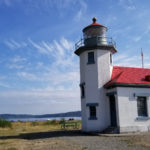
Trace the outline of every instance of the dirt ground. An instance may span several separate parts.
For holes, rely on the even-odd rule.
[[[129,134],[119,135],[121,134],[115,135],[89,134],[83,133],[79,130],[71,130],[69,131],[48,131],[44,132],[24,133],[19,135],[11,136],[0,136],[0,150],[128,150],[150,150],[150,133],[141,133],[133,134],[127,135]]]

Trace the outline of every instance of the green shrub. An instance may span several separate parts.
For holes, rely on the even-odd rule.
[[[65,119],[63,117],[59,122],[59,124],[61,124],[65,123]]]
[[[43,124],[46,125],[57,125],[58,123],[58,121],[54,119],[55,120],[49,120],[44,122]]]
[[[55,120],[51,120],[51,124],[53,125],[57,125],[58,123],[58,121],[54,119]]]
[[[10,129],[12,126],[12,125],[10,121],[0,118],[0,127],[3,128],[9,127]]]

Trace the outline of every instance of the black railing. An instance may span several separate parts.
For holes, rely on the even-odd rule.
[[[111,38],[107,37],[103,37],[97,36],[98,37],[93,37],[85,39],[83,39],[83,38],[78,41],[75,45],[75,49],[78,49],[79,47],[86,46],[94,46],[97,45],[95,46],[108,45],[114,45],[112,46],[116,47],[116,45],[115,41]]]

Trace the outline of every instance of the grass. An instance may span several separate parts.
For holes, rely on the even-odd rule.
[[[7,150],[18,150],[16,148],[10,147],[12,148],[8,148]]]
[[[7,127],[11,128],[12,126],[11,122],[6,120],[2,118],[0,118],[0,127],[3,128],[7,128]]]
[[[53,120],[49,121],[41,121],[25,122],[8,122],[11,123],[11,128],[8,126],[4,128],[0,127],[0,136],[16,136],[23,133],[27,133],[42,132],[48,131],[61,130],[61,125],[59,124],[63,121],[62,120],[58,121],[56,120]],[[81,121],[77,121],[79,125],[80,128],[81,126]],[[70,129],[69,127],[68,129]]]
[[[89,148],[87,147],[82,147],[82,149],[70,147],[70,143],[67,142],[58,138],[54,136],[54,138],[49,138],[49,133],[51,131],[57,130],[57,131],[61,130],[61,126],[60,123],[62,123],[66,120],[61,119],[63,120],[58,121],[56,120],[48,121],[44,121],[24,122],[11,122],[11,129],[9,126],[5,126],[5,128],[0,127],[0,150],[20,150],[24,149],[27,150],[31,150],[40,149],[40,145],[41,147],[41,149],[59,149],[59,147],[63,147],[62,149],[68,150],[72,149],[73,150],[85,150]],[[130,146],[135,146],[133,147],[140,145],[140,146],[150,148],[150,133],[144,133],[142,134],[129,136],[121,137],[120,138]],[[43,132],[48,133],[48,137],[41,139],[40,138],[36,140],[36,136],[32,141],[32,138],[28,140],[29,139],[24,139],[19,136],[19,135],[29,133],[35,133],[33,134],[40,137]],[[78,122],[80,128],[79,129],[81,128],[81,121],[76,121],[76,120],[72,122]],[[70,128],[67,128],[67,130],[72,130],[71,126]],[[53,134],[52,131],[50,134]],[[41,134],[36,134],[36,133],[40,133]],[[5,137],[4,139],[2,138]],[[19,138],[14,138],[17,137]]]
[[[39,133],[52,131],[56,131],[62,130],[61,127],[60,123],[64,122],[65,120],[63,119],[59,121],[55,120],[47,121],[42,121],[24,122],[19,121],[17,122],[9,122],[5,120],[6,121],[2,120],[1,119],[0,136],[0,150],[18,150],[28,142],[27,140],[19,138],[15,139],[16,138],[8,138],[11,137],[16,137],[22,134]],[[77,121],[80,126],[81,128],[81,121]],[[2,123],[2,122],[5,122],[3,126]],[[68,130],[72,129],[73,128],[68,128]],[[3,138],[4,136],[4,140]],[[33,143],[34,145],[34,142]]]

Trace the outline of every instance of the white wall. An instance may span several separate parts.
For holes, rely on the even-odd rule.
[[[150,89],[148,88],[134,88],[122,87],[118,87],[117,90],[117,97],[119,113],[119,120],[120,132],[140,131],[146,131],[150,130],[150,119],[146,120],[137,120],[138,115],[137,106],[137,97],[134,97],[134,93],[143,94],[141,95],[145,94],[145,96],[148,92],[150,95]],[[147,103],[148,117],[150,117],[150,99],[148,96],[147,98]]]
[[[104,84],[110,80],[111,75],[112,67],[110,64],[110,52],[105,50],[100,50],[94,49],[96,50],[91,50],[81,53],[80,58],[80,83],[86,82],[85,83],[85,98],[83,98],[81,99],[82,119],[82,130],[85,131],[100,131],[108,127],[110,123],[109,112],[109,104],[106,95],[106,91],[103,87]],[[89,120],[89,107],[85,105],[88,103],[97,103],[100,105],[98,106],[97,107],[97,120]],[[88,60],[88,52],[91,52],[94,51],[95,59],[95,64],[87,64]]]
[[[99,50],[98,52],[97,50],[98,64],[98,84],[99,96],[98,96],[100,100],[99,102],[101,107],[99,109],[99,116],[101,119],[101,123],[100,125],[102,130],[106,128],[110,125],[110,117],[109,106],[110,108],[109,104],[109,100],[107,96],[106,95],[106,89],[103,88],[104,84],[106,84],[111,78],[112,68],[112,64],[110,64],[110,53],[112,52],[104,50]]]

